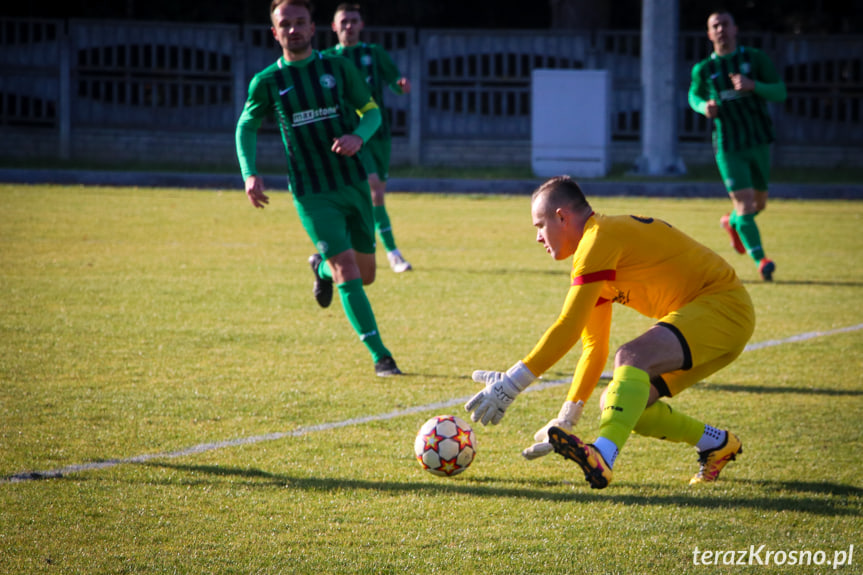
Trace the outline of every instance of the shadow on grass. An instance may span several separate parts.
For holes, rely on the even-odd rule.
[[[761,385],[728,384],[716,383],[704,383],[700,386],[702,390],[736,392],[762,394],[793,394],[814,395],[837,396],[849,396],[856,397],[863,396],[863,390],[848,390],[824,388],[809,388]]]
[[[704,489],[694,489],[690,492],[664,495],[650,494],[615,494],[614,487],[605,492],[594,492],[585,487],[576,491],[562,492],[551,489],[559,489],[560,483],[525,481],[525,487],[499,487],[477,484],[484,482],[491,483],[499,480],[473,476],[467,482],[456,480],[445,483],[374,481],[344,478],[302,477],[273,473],[258,469],[202,465],[186,465],[161,462],[148,462],[141,465],[222,477],[236,477],[262,481],[249,481],[246,485],[250,487],[284,487],[313,491],[349,491],[364,490],[384,493],[439,494],[457,494],[478,497],[502,497],[548,501],[591,503],[609,502],[640,506],[659,506],[713,509],[720,508],[737,508],[779,512],[791,511],[823,516],[862,516],[861,504],[846,498],[863,496],[863,489],[845,485],[824,482],[725,481],[724,485],[746,484],[771,492],[763,495],[728,494],[724,492],[714,495]],[[639,488],[643,485],[620,483],[621,488]],[[536,485],[548,486],[549,490],[536,489]],[[668,487],[650,486],[651,491]],[[843,495],[841,499],[832,495]]]
[[[844,485],[826,482],[784,481],[756,480],[750,480],[742,479],[738,482],[752,485],[772,491],[784,492],[813,493],[823,495],[849,497],[863,497],[863,488],[850,485]]]

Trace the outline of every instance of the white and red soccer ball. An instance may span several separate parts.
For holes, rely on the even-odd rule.
[[[414,445],[416,457],[422,468],[435,475],[442,476],[453,476],[461,473],[471,465],[476,453],[476,439],[472,428],[463,420],[458,417],[450,415],[440,415],[431,418],[423,424],[418,433]]]

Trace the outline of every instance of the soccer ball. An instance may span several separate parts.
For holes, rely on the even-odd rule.
[[[461,473],[469,467],[475,457],[476,449],[476,442],[475,435],[471,427],[463,420],[458,417],[450,415],[440,415],[432,418],[424,423],[417,434],[414,446],[416,457],[421,467],[434,475],[443,476],[453,476]]]

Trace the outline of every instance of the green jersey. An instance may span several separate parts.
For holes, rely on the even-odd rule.
[[[365,182],[367,175],[358,155],[347,157],[331,151],[334,139],[355,132],[360,121],[357,109],[363,113],[376,107],[368,88],[353,65],[343,58],[326,55],[314,51],[308,59],[298,62],[288,62],[282,58],[253,77],[244,109],[238,121],[236,133],[236,147],[244,180],[255,173],[256,135],[263,119],[270,114],[274,115],[279,126],[287,158],[290,189],[297,198],[311,192],[315,193],[326,192]]]
[[[703,114],[708,101],[713,99],[719,106],[719,116],[714,119],[713,144],[717,151],[737,151],[771,143],[775,139],[773,126],[767,107],[767,101],[780,101],[785,99],[786,89],[768,56],[758,49],[739,46],[732,54],[720,56],[715,53],[693,66],[689,97],[689,104],[695,111]],[[755,89],[751,91],[736,91],[730,78],[731,74],[740,74],[755,81]]]
[[[375,134],[375,138],[389,139],[391,136],[389,116],[383,104],[383,91],[385,86],[389,86],[395,93],[402,94],[402,90],[396,83],[402,76],[398,68],[384,49],[376,44],[359,43],[348,48],[338,44],[323,53],[340,55],[353,62],[365,79],[382,113],[382,126]]]

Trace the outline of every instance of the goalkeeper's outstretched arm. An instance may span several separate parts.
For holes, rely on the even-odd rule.
[[[485,388],[469,400],[464,408],[472,413],[471,418],[484,424],[497,424],[502,418],[505,411],[518,395],[538,377],[565,355],[577,342],[597,301],[602,285],[600,281],[571,287],[562,311],[556,322],[548,329],[530,354],[523,361],[519,361],[506,372],[484,371],[476,371],[473,375],[474,381],[485,384]]]
[[[533,349],[523,361],[530,371],[538,376],[544,373],[566,355],[578,341],[595,310],[603,282],[590,283],[572,286],[569,290],[561,312],[555,323],[547,330]]]
[[[609,355],[609,342],[612,312],[612,302],[607,301],[595,306],[582,333],[582,353],[574,373],[572,382],[567,397],[567,401],[576,402],[580,400],[586,403],[593,392],[600,379]]]

